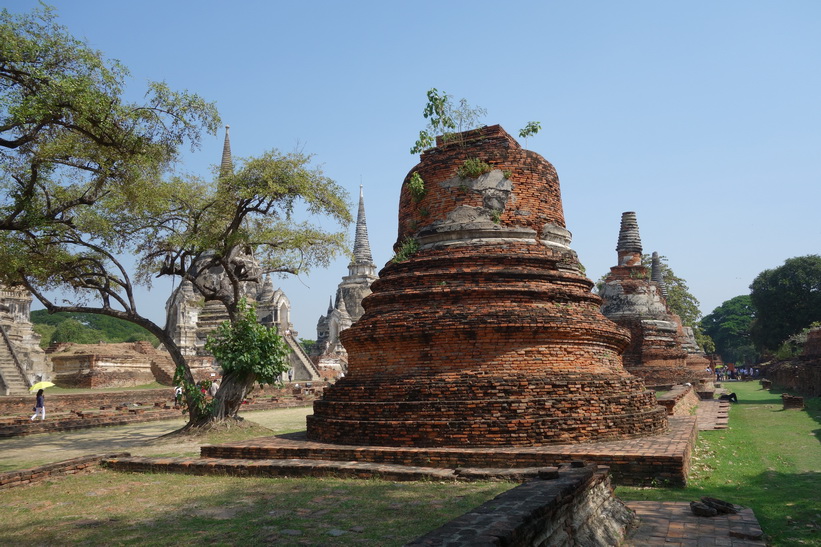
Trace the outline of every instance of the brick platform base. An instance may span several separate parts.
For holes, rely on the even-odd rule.
[[[181,458],[120,458],[106,463],[113,469],[135,471],[274,476],[317,476],[328,475],[358,477],[382,476],[395,480],[417,480],[424,478],[439,480],[472,480],[498,477],[519,479],[537,475],[540,468],[562,465],[576,461],[609,466],[614,483],[622,485],[647,485],[656,484],[685,485],[697,432],[695,416],[670,418],[670,431],[666,434],[630,440],[536,447],[448,448],[424,448],[339,445],[308,441],[300,433],[201,447],[201,459]]]

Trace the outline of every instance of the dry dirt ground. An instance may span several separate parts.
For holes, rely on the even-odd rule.
[[[30,467],[86,455],[122,452],[145,456],[183,453],[198,454],[200,445],[204,443],[197,439],[161,438],[166,434],[173,432],[183,426],[185,422],[182,418],[178,419],[121,426],[94,428],[79,431],[32,435],[21,437],[0,439],[0,472]],[[305,415],[312,414],[311,406],[305,407],[241,413],[245,419],[272,430],[273,434],[305,430]]]

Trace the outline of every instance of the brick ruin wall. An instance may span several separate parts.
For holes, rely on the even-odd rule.
[[[587,466],[579,468],[563,468],[548,480],[534,479],[501,494],[469,512],[406,544],[410,547],[420,547],[448,545],[494,546],[501,545],[516,547],[544,546],[559,547],[581,545],[621,545],[636,517],[614,494],[606,468]]]
[[[771,364],[763,368],[763,375],[770,380],[775,387],[792,391],[806,396],[815,397],[821,396],[821,358],[810,359],[798,359]]]
[[[698,406],[700,399],[694,386],[679,385],[675,385],[667,392],[661,395],[657,395],[657,399],[659,404],[667,409],[668,416],[687,416],[691,415],[693,410]]]

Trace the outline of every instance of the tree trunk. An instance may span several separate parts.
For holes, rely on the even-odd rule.
[[[195,427],[228,419],[236,419],[243,401],[246,397],[253,389],[256,375],[254,374],[230,372],[224,375],[219,388],[213,400],[211,414],[206,416],[202,416],[200,420],[192,425]]]
[[[184,356],[175,342],[172,337],[167,334],[164,329],[160,331],[151,329],[152,334],[156,335],[169,353],[176,368],[182,367],[184,371],[185,380],[192,385],[196,382]],[[200,412],[194,402],[184,390],[185,395],[187,399],[186,403],[189,410],[188,424],[183,429],[188,429],[195,426],[208,418],[208,415]]]

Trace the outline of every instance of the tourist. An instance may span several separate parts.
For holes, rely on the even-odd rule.
[[[220,385],[218,381],[214,380],[211,384],[209,388],[209,393],[211,397],[215,397]]]
[[[31,421],[34,421],[39,412],[41,415],[41,421],[45,420],[44,394],[44,389],[40,389],[37,393],[36,398],[36,404],[34,408],[34,414],[31,418]]]
[[[727,394],[722,394],[719,396],[719,400],[729,400],[727,401],[738,403],[738,399],[736,394],[734,391],[733,393]]]
[[[289,369],[287,374],[289,383],[293,381],[293,377],[294,371],[292,367],[291,369]]]

